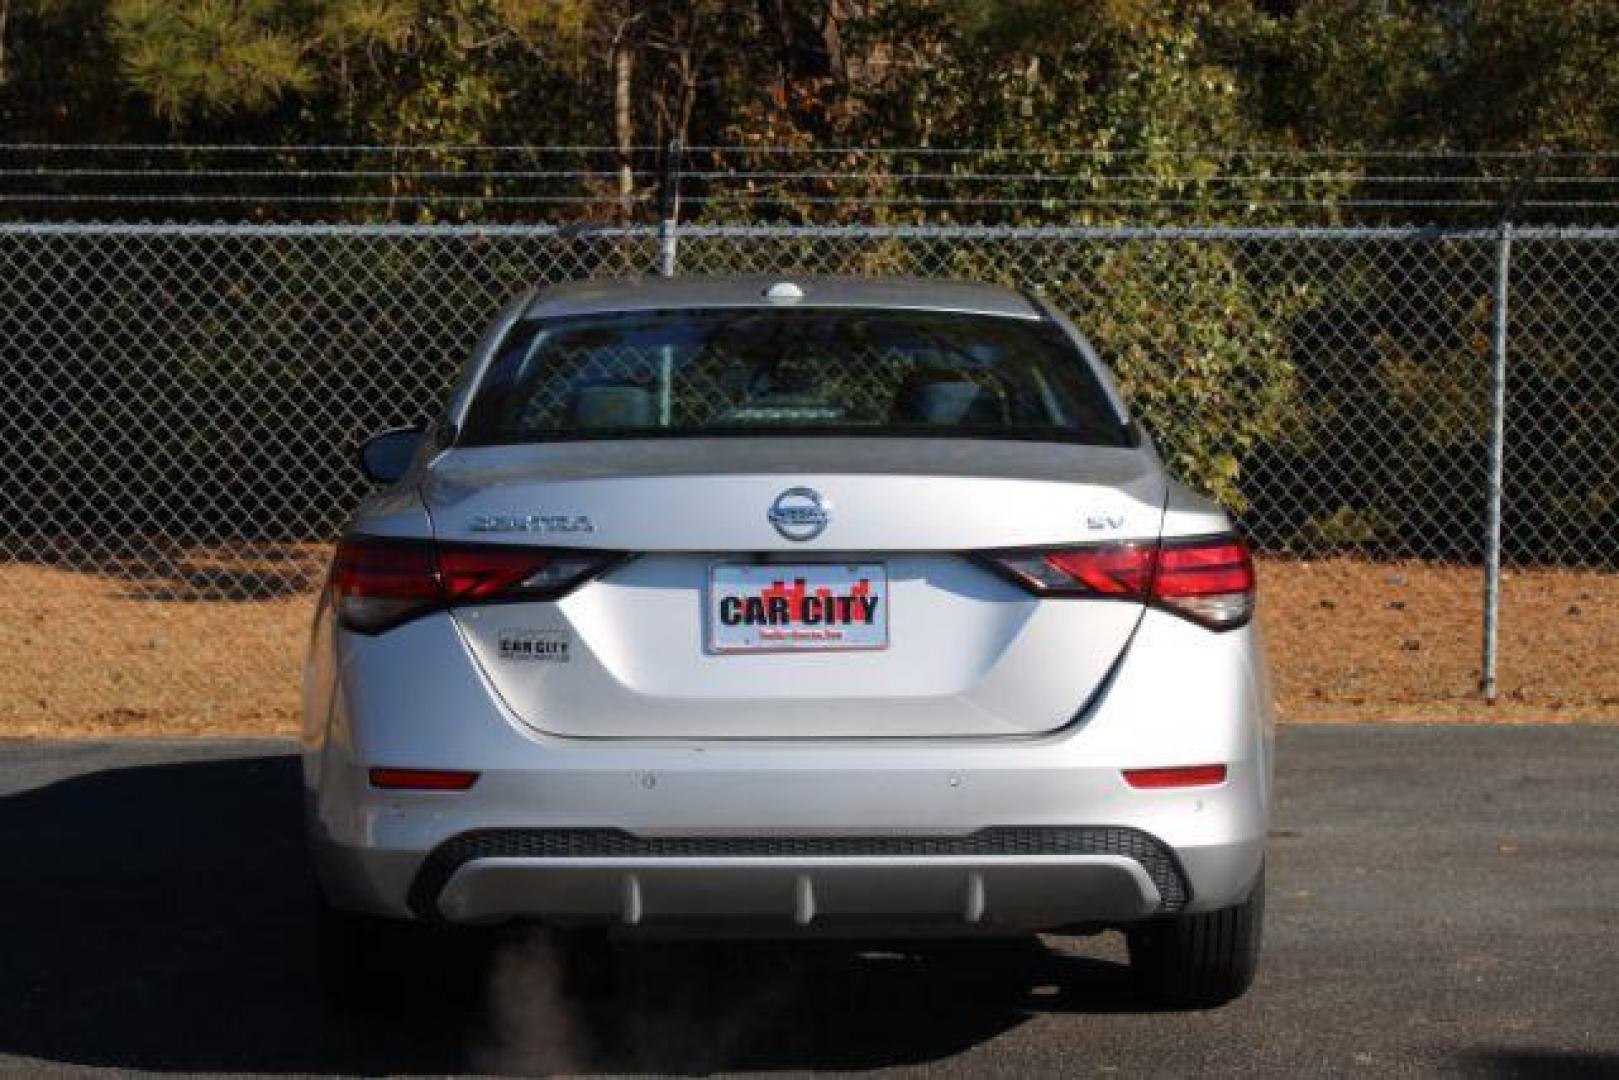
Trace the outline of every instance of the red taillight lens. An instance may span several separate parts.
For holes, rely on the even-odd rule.
[[[476,771],[393,768],[369,769],[369,782],[375,788],[395,790],[455,791],[464,791],[470,789],[480,776]]]
[[[1147,601],[1213,629],[1232,629],[1251,618],[1254,602],[1254,571],[1246,546],[1233,535],[1159,542],[1135,542],[1067,548],[993,553],[986,556],[990,564],[1034,593],[1051,596]]]
[[[1145,599],[1152,572],[1156,545],[1152,543],[1125,543],[1043,551],[1007,552],[991,556],[994,564],[1032,590],[1041,594]]]
[[[339,543],[332,569],[330,586],[337,617],[345,627],[366,633],[378,633],[440,603],[440,594],[429,542],[372,538],[346,538]]]
[[[1153,602],[1212,629],[1230,629],[1245,624],[1252,616],[1255,599],[1255,579],[1252,561],[1246,546],[1236,537],[1226,536],[1184,541],[1165,541],[1160,549],[1151,592]]]
[[[331,577],[333,601],[343,626],[364,633],[376,634],[433,609],[489,602],[555,599],[612,563],[618,556],[602,553],[561,551],[498,545],[436,545],[427,541],[348,536],[339,543]]]
[[[613,556],[584,552],[570,552],[484,545],[443,545],[438,548],[438,565],[446,601],[449,605],[467,604],[490,600],[545,599],[555,598],[585,579],[597,573],[613,560]]]
[[[1124,778],[1131,787],[1142,789],[1155,789],[1215,785],[1225,782],[1227,775],[1227,767],[1221,764],[1180,767],[1133,769],[1122,770]]]

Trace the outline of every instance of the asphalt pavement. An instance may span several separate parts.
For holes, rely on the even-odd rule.
[[[509,934],[471,960],[474,992],[460,996],[441,987],[444,958],[424,951],[417,976],[371,1011],[336,1011],[318,991],[313,946],[314,885],[301,847],[299,778],[289,744],[273,742],[0,742],[0,1069],[21,1073],[91,1070],[291,1074],[511,1072],[699,1073],[893,1069],[1005,1075],[1328,1074],[1619,1075],[1619,727],[1365,727],[1286,728],[1282,731],[1263,973],[1242,1001],[1205,1013],[1152,1012],[1132,992],[1118,935],[991,946],[662,946],[643,957],[617,993],[582,1001],[558,977],[549,940],[535,932]]]

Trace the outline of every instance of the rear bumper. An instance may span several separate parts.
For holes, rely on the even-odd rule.
[[[648,926],[713,923],[781,931],[897,927],[953,932],[980,929],[1046,930],[1075,925],[1124,925],[1211,904],[1198,894],[1181,855],[1145,832],[1112,826],[1032,829],[989,829],[964,837],[804,838],[785,844],[775,837],[673,838],[653,842],[612,830],[487,830],[455,836],[420,858],[362,848],[321,847],[322,877],[350,907],[394,909],[401,885],[408,915],[429,922],[475,923],[534,917],[556,922]],[[1204,886],[1220,890],[1224,902],[1244,895],[1258,868],[1263,846],[1258,840],[1189,851]]]
[[[615,830],[490,830],[458,836],[433,851],[415,875],[407,901],[420,918],[477,921],[541,913],[551,918],[640,924],[649,919],[752,918],[808,924],[886,918],[970,925],[1052,926],[1076,918],[1130,920],[1183,908],[1188,898],[1185,878],[1169,848],[1137,830],[1102,828],[988,829],[959,837],[723,837],[643,838]]]
[[[311,804],[317,864],[328,895],[342,907],[422,919],[475,922],[520,917],[636,924],[716,918],[768,919],[784,930],[830,922],[904,920],[933,926],[1047,928],[1079,923],[1126,924],[1159,915],[1224,907],[1245,897],[1262,859],[1266,817],[1258,762],[1233,762],[1223,785],[1175,790],[1135,790],[1112,768],[1042,763],[1051,748],[947,751],[959,760],[932,765],[922,750],[840,751],[824,748],[640,750],[615,769],[576,767],[488,772],[466,793],[382,792],[366,788],[363,767],[327,765],[327,783]],[[579,749],[600,765],[619,756],[609,747]]]
[[[323,888],[338,907],[408,918],[480,921],[517,917],[654,925],[674,921],[759,920],[786,932],[850,922],[950,928],[1125,924],[1160,915],[1223,908],[1245,897],[1262,863],[1270,787],[1269,696],[1251,629],[1215,636],[1161,613],[1149,613],[1106,692],[1070,727],[1046,736],[1012,739],[682,741],[565,739],[541,735],[507,715],[467,663],[462,686],[442,666],[431,680],[342,680],[328,722],[311,730],[305,756],[311,842]],[[365,770],[372,765],[477,770],[478,784],[460,793],[382,791],[368,787]],[[1209,787],[1138,791],[1123,780],[1123,768],[1225,763],[1228,780]],[[1166,656],[1183,677],[1162,678]]]
[[[614,860],[592,863],[534,859],[476,859],[457,870],[438,895],[434,910],[453,921],[476,921],[539,914],[550,920],[637,925],[717,919],[799,927],[875,926],[890,920],[910,926],[1050,929],[1074,921],[1134,921],[1160,910],[1158,894],[1138,863],[1120,856],[1078,856],[1051,859],[803,860]]]

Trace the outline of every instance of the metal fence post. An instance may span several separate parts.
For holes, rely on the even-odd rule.
[[[670,278],[676,275],[678,247],[677,229],[678,225],[681,142],[677,138],[669,143],[661,175],[660,186],[658,234],[658,272],[661,277]],[[666,344],[660,349],[658,382],[659,422],[662,427],[670,427],[673,417],[673,395],[672,391],[674,359],[673,346]]]
[[[677,265],[677,235],[682,146],[679,139],[674,139],[668,145],[660,182],[658,238],[658,272],[661,277],[675,277]]]
[[[658,275],[664,277],[675,277],[677,261],[677,236],[676,221],[671,218],[661,218],[658,225]]]
[[[1541,147],[1514,184],[1503,204],[1498,231],[1492,305],[1489,470],[1487,485],[1483,630],[1480,691],[1486,702],[1493,704],[1498,698],[1497,666],[1502,550],[1502,524],[1504,477],[1504,425],[1508,356],[1509,289],[1513,239],[1513,220],[1550,157],[1549,148]]]
[[[1491,347],[1489,465],[1485,543],[1485,570],[1482,657],[1480,690],[1486,701],[1493,703],[1497,697],[1497,662],[1500,597],[1502,510],[1504,470],[1504,421],[1506,385],[1509,285],[1513,230],[1510,221],[1502,221],[1498,235],[1494,278]]]

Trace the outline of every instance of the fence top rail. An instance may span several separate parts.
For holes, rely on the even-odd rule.
[[[570,237],[643,237],[656,235],[656,225],[607,226],[540,223],[411,223],[271,222],[213,223],[0,221],[0,237],[39,236],[126,237],[379,237],[523,237],[527,238]]]
[[[1619,152],[1541,149],[1487,150],[1391,147],[1355,149],[1213,145],[1182,147],[1014,147],[987,145],[947,146],[807,146],[764,144],[693,144],[678,148],[684,155],[717,154],[742,156],[841,157],[898,157],[1153,158],[1220,157],[1226,158],[1470,160],[1512,161],[1535,160],[1619,160]],[[199,154],[339,154],[435,155],[447,153],[567,154],[589,153],[611,155],[670,151],[668,144],[601,144],[459,143],[453,142],[412,144],[368,143],[319,144],[130,142],[126,143],[76,142],[0,141],[0,154]]]
[[[1302,240],[1341,241],[1368,240],[1423,241],[1490,240],[1499,236],[1499,229],[1490,227],[1388,226],[1253,227],[1227,226],[798,225],[780,224],[722,225],[679,225],[677,234],[684,239],[818,239],[1055,240],[1123,241],[1128,240]],[[653,238],[660,234],[658,224],[607,225],[534,223],[310,223],[290,222],[204,223],[0,221],[0,237],[79,237],[186,238],[192,237],[299,238],[327,237],[406,238],[495,237],[577,239]],[[1517,239],[1619,241],[1619,227],[1515,226],[1512,233]]]
[[[1498,227],[1386,226],[1034,226],[968,225],[680,225],[681,238],[851,238],[872,237],[906,239],[1048,239],[1107,240],[1492,240],[1500,236]],[[1619,240],[1619,227],[1513,226],[1515,238]]]

